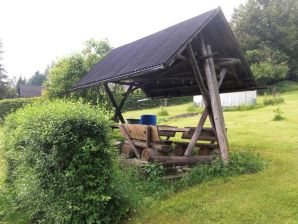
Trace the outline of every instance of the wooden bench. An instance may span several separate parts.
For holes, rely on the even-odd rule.
[[[169,138],[174,137],[178,131],[182,133],[182,139],[191,139],[195,128],[193,127],[180,128],[172,126],[167,126],[163,125],[159,126],[148,125],[134,124],[122,124],[118,126],[122,134],[126,139],[124,143],[121,148],[121,153],[127,158],[131,158],[135,156],[139,158],[141,157],[147,161],[152,155],[157,156],[164,156],[168,155],[181,156],[183,155],[187,146],[189,142],[177,142],[169,141]],[[214,149],[218,148],[218,145],[213,143],[217,140],[211,128],[204,128],[198,140],[209,141],[212,143],[197,143],[196,146],[200,148],[201,155],[207,155]],[[166,137],[166,140],[162,140],[161,137]]]

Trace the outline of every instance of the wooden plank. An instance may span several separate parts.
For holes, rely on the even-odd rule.
[[[138,140],[146,141],[147,139],[147,125],[135,124],[123,124],[123,125],[126,129],[130,135],[131,139]],[[150,126],[151,136],[151,141],[156,142],[160,141],[160,139],[157,128],[156,126]]]
[[[150,148],[151,138],[151,128],[148,124],[146,127],[146,148]]]
[[[135,146],[132,141],[129,134],[123,125],[119,125],[119,128],[121,132],[128,142],[128,143],[133,150],[136,155],[137,158],[140,158],[140,154]]]
[[[209,156],[193,156],[189,157],[183,156],[151,156],[148,160],[148,161],[153,162],[159,162],[166,166],[177,165],[186,165],[199,163],[206,162],[210,162],[214,160],[215,158],[215,156],[211,155]]]
[[[216,133],[218,139],[218,143],[220,147],[221,155],[224,162],[227,163],[228,161],[228,142],[225,128],[223,120],[223,114],[220,102],[219,92],[218,85],[216,77],[213,59],[212,57],[205,60],[204,65],[207,81],[207,83],[211,100],[211,102],[213,117],[215,125]],[[211,48],[209,45],[205,47],[204,41],[202,38],[202,47],[203,55],[207,55],[211,53]]]
[[[168,144],[163,144],[162,142],[160,143],[150,143],[150,147],[148,148],[152,148],[158,151],[166,153],[170,153],[173,149],[173,146]],[[143,141],[136,140],[132,140],[132,141],[136,147],[144,149],[146,148],[146,143]],[[128,144],[128,142],[126,139],[125,143]]]
[[[214,133],[212,128],[202,128],[202,130],[198,138],[200,140],[201,140],[200,137],[204,138],[205,137],[213,137],[213,138],[215,137],[215,133]],[[190,127],[188,132],[183,132],[182,137],[180,138],[185,139],[191,139],[193,135],[195,132],[196,127]]]
[[[168,154],[167,153],[161,152],[151,148],[147,148],[143,150],[142,153],[142,160],[147,161],[152,157],[155,156],[168,156]]]

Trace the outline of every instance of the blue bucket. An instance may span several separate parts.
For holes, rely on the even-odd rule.
[[[140,120],[140,124],[149,125],[156,125],[156,119],[157,121],[156,116],[157,115],[142,115]]]

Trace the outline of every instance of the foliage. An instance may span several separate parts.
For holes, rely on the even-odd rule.
[[[5,116],[16,111],[18,109],[28,104],[31,104],[39,100],[39,98],[19,98],[15,99],[8,99],[0,100],[0,125],[4,120]]]
[[[5,122],[5,147],[4,154],[8,162],[8,167],[6,185],[6,194],[9,199],[10,203],[7,207],[9,210],[3,214],[7,217],[18,211],[22,211],[30,217],[30,223],[118,223],[127,211],[125,202],[122,198],[118,184],[114,184],[113,154],[111,144],[110,123],[107,118],[104,111],[99,111],[86,104],[63,101],[45,102],[33,106],[29,105],[8,116]]]
[[[243,105],[232,107],[225,107],[224,106],[223,111],[227,112],[230,111],[245,111],[257,109],[261,108],[264,106],[261,104],[257,104],[255,105]]]
[[[274,116],[273,120],[276,121],[284,120],[285,119],[282,115],[283,113],[279,107],[277,108],[274,110],[273,109],[274,115]]]
[[[279,76],[275,73],[273,77],[280,79],[287,75],[287,79],[294,79],[298,77],[298,41],[297,43],[298,35],[297,28],[298,16],[298,2],[295,0],[275,0],[269,1],[265,0],[249,0],[234,11],[231,22],[232,28],[242,48],[246,53],[249,59],[251,53],[255,54],[256,53],[260,56],[259,61],[253,68],[257,72],[256,68],[258,64],[262,67],[260,72],[266,70],[265,77],[269,76],[267,72],[274,72],[274,68],[277,68],[282,74]],[[271,76],[268,83],[267,83],[265,78],[261,80],[267,84],[277,81],[273,80]],[[262,74],[261,73],[257,73],[259,78]],[[257,63],[249,61],[252,64]]]
[[[187,112],[198,112],[200,110],[199,107],[198,107],[193,104],[189,105],[187,108]]]
[[[276,83],[276,84],[268,86],[267,89],[260,91],[258,91],[258,94],[271,93],[275,91],[280,93],[293,91],[298,90],[298,82],[291,81],[287,80]]]
[[[288,57],[284,53],[277,50],[274,50],[266,46],[260,49],[246,50],[246,57],[251,65],[252,71],[257,81],[261,84],[265,85],[275,83],[279,81],[284,80],[289,71],[288,62]]]
[[[220,158],[209,164],[200,164],[190,169],[190,172],[185,175],[182,179],[175,181],[170,181],[160,178],[165,174],[165,170],[162,165],[155,163],[149,164],[144,167],[145,176],[134,168],[125,167],[121,172],[122,183],[126,183],[129,190],[126,192],[135,192],[130,194],[135,205],[136,206],[142,205],[149,206],[154,201],[168,196],[180,190],[208,180],[221,177],[221,178],[231,176],[257,172],[263,169],[267,163],[262,159],[260,155],[248,151],[230,152],[230,162],[226,167]]]
[[[133,93],[129,95],[123,108],[124,111],[127,111],[139,109],[152,108],[156,107],[165,106],[165,99],[153,99],[143,100],[148,98],[142,90],[138,90],[133,92]],[[176,97],[167,99],[167,106],[173,105],[177,105],[192,101],[192,97],[191,96],[187,96],[185,97]]]
[[[166,108],[167,107],[160,107],[159,111],[157,113],[158,116],[168,116],[169,114]]]
[[[65,96],[64,94],[91,69],[93,65],[99,61],[111,50],[111,46],[107,40],[98,41],[91,39],[85,43],[85,48],[81,51],[68,56],[66,56],[58,60],[49,70],[48,79],[45,83],[47,90],[46,95],[52,98],[60,98]],[[73,98],[78,98],[83,97],[86,101],[95,103],[99,100],[103,100],[99,94],[104,91],[103,87],[97,87],[95,88],[91,88],[87,90],[78,91],[70,94],[66,96]]]
[[[155,179],[160,177],[165,174],[165,171],[163,166],[161,165],[163,164],[157,163],[148,163],[150,164],[146,164],[145,168],[144,166],[144,171],[146,175],[147,175],[149,179]]]
[[[3,53],[2,48],[2,43],[0,40],[0,99],[2,99],[6,96],[8,87],[7,77],[6,72],[2,64],[1,63],[2,58],[1,54]]]
[[[284,99],[282,97],[278,96],[274,96],[270,98],[266,96],[265,97],[263,101],[263,104],[266,105],[275,105],[284,103]]]
[[[36,71],[32,77],[30,77],[27,83],[29,85],[38,86],[42,86],[44,82],[46,79],[46,74],[43,74],[38,71]]]

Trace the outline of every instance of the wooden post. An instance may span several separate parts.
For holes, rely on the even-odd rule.
[[[114,120],[116,121],[117,116],[118,116],[122,124],[123,123],[124,125],[125,121],[120,110],[119,111],[117,103],[114,97],[109,88],[108,83],[104,83],[104,86],[107,93],[111,102],[115,109],[115,114],[119,114],[116,116],[114,116]]]
[[[215,71],[213,57],[208,57],[210,58],[205,59],[204,65],[207,81],[207,83],[211,100],[211,105],[216,131],[216,133],[221,154],[223,160],[226,164],[228,161],[228,141],[225,127],[223,119],[223,115],[222,106],[221,108],[219,93],[218,84]],[[209,55],[212,53],[211,50],[211,46],[209,45],[206,47],[204,42],[202,38],[202,47],[203,55]]]
[[[184,156],[191,156],[193,150],[200,134],[202,130],[207,117],[209,112],[210,112],[210,106],[209,108],[210,103],[209,96],[208,92],[204,84],[202,76],[196,59],[192,48],[191,44],[189,44],[186,49],[188,54],[189,62],[192,68],[194,75],[196,79],[201,93],[205,104],[205,109],[202,115],[196,128],[189,144],[184,154]]]
[[[191,156],[193,150],[195,146],[199,136],[202,130],[207,117],[209,115],[210,122],[213,129],[216,135],[216,130],[212,112],[210,104],[211,104],[210,97],[206,88],[205,87],[195,56],[192,48],[191,45],[188,45],[187,50],[188,55],[190,64],[192,68],[199,87],[206,106],[203,112],[198,124],[196,128],[189,144],[184,154],[184,156]],[[220,76],[220,86],[225,76],[227,69],[225,68],[221,71]]]
[[[137,158],[140,158],[140,154],[139,152],[132,141],[127,131],[123,125],[119,125],[119,128],[121,132],[125,137],[128,142],[128,143],[133,150],[136,155]]]

